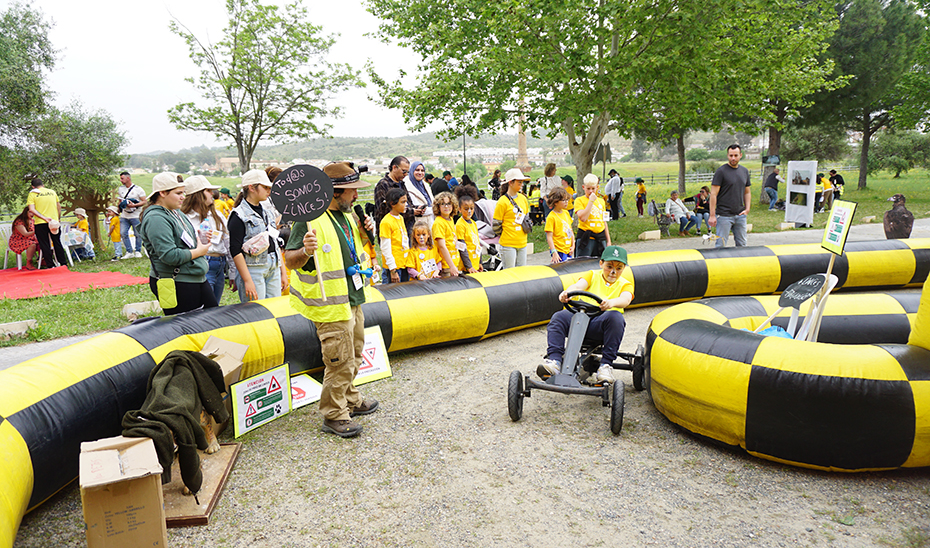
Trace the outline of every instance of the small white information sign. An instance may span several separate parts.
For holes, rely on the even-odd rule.
[[[302,374],[291,377],[291,407],[295,410],[309,404],[319,401],[321,397],[322,385],[307,374]]]
[[[284,364],[273,369],[268,370],[231,385],[231,392],[234,421],[234,434],[236,438],[275,419],[288,413],[291,408],[291,400],[289,396],[291,392],[288,365]]]
[[[372,326],[365,329],[365,342],[362,355],[363,360],[359,368],[359,371],[353,383],[356,386],[392,376],[391,369],[381,331],[379,326]]]

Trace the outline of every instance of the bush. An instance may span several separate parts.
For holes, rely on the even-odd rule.
[[[697,173],[711,173],[715,171],[719,167],[719,163],[715,160],[706,159],[701,161],[693,162],[689,164],[689,171]]]
[[[703,148],[696,148],[694,149],[690,149],[685,152],[685,159],[690,162],[695,162],[699,161],[704,160],[710,157],[710,152]]]

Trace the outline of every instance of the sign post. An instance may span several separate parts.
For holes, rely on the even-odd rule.
[[[309,223],[324,214],[333,199],[334,191],[331,179],[320,169],[310,165],[300,164],[290,167],[279,174],[272,184],[271,198],[272,202],[281,214],[283,221],[306,222],[308,233],[311,229]],[[322,300],[327,300],[321,276],[318,276]],[[314,261],[318,268],[319,262],[316,252],[314,252]]]

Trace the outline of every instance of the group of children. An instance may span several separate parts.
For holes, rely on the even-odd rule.
[[[434,198],[432,206],[435,219],[431,228],[425,221],[417,221],[412,228],[413,241],[411,246],[404,221],[403,214],[406,208],[407,197],[404,189],[396,188],[388,191],[386,199],[391,211],[380,221],[379,232],[383,267],[382,282],[386,283],[456,276],[463,272],[473,273],[483,270],[481,263],[481,246],[476,222],[473,217],[476,205],[472,196],[464,194],[458,199],[450,192],[442,192]]]

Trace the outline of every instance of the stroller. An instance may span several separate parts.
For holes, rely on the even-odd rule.
[[[503,269],[503,262],[499,250],[499,237],[495,235],[492,228],[493,216],[493,212],[496,206],[496,201],[486,199],[482,199],[477,201],[474,216],[477,226],[482,248],[482,252],[488,255],[487,260],[483,261],[482,265],[485,271],[494,271]]]

